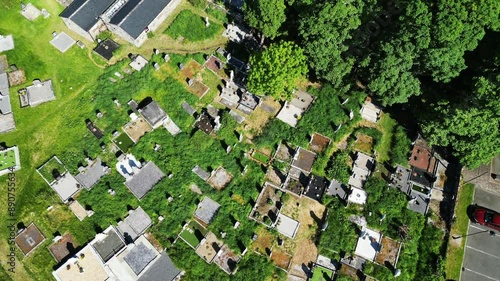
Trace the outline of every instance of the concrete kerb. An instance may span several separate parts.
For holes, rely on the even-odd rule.
[[[465,253],[466,249],[465,249],[467,244],[467,240],[468,236],[465,236],[464,247],[464,255],[463,255],[461,263],[461,267],[460,268],[462,269],[463,267],[465,257]],[[462,276],[462,274],[463,270],[461,270],[460,270],[459,281],[461,280]],[[468,220],[467,228],[467,232],[470,226],[470,220]],[[473,198],[475,197],[475,193],[476,189],[474,187]],[[456,203],[455,205],[455,210],[456,208]],[[449,238],[453,239],[452,237]]]

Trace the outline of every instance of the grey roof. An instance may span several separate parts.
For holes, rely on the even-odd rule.
[[[9,84],[8,77],[7,73],[0,73],[0,114],[6,114],[12,112],[11,104],[9,94]]]
[[[27,93],[30,106],[35,106],[48,101],[54,100],[55,98],[51,80],[49,80],[42,82],[35,80],[32,86],[27,87]]]
[[[149,162],[141,168],[138,173],[134,175],[131,179],[125,182],[125,184],[136,197],[140,199],[156,185],[165,175],[153,162]]]
[[[124,236],[126,241],[130,242],[134,241],[137,237],[143,233],[152,225],[152,221],[148,214],[139,206],[136,210],[131,211],[129,215],[125,218],[124,222],[120,221],[118,224],[118,229],[120,233]]]
[[[220,207],[220,204],[207,197],[205,197],[198,205],[198,206],[194,214],[194,216],[198,218],[203,222],[207,224],[209,224],[212,220]]]
[[[76,179],[85,187],[89,189],[94,185],[105,175],[108,168],[108,167],[104,165],[100,158],[97,158],[94,162],[87,166],[85,170],[76,175]]]
[[[327,188],[326,193],[327,195],[336,196],[344,200],[347,198],[347,187],[335,180],[332,180],[330,183],[329,187]]]
[[[112,228],[107,234],[103,234],[107,237],[99,241],[94,242],[92,245],[104,262],[106,262],[110,259],[120,250],[125,246],[124,242],[122,240],[114,229]]]
[[[415,190],[411,190],[410,196],[410,200],[408,203],[408,208],[413,211],[420,213],[424,215],[427,213],[428,207],[430,201],[429,196],[421,192]]]
[[[496,177],[500,176],[500,155],[497,155],[496,157],[492,159],[491,164],[491,174],[498,176]]]
[[[187,103],[188,102],[183,101],[181,105],[181,106],[188,114],[193,115],[196,111],[192,106]]]
[[[15,129],[15,122],[14,118],[13,113],[9,113],[7,114],[0,114],[0,133],[2,133],[10,131]]]
[[[175,277],[179,275],[181,271],[175,266],[169,257],[165,252],[162,252],[160,257],[152,266],[148,268],[138,280],[139,281],[156,281],[160,280],[165,281],[172,281]]]
[[[155,259],[157,255],[154,250],[147,247],[141,242],[133,248],[130,251],[124,258],[126,262],[132,269],[136,275],[139,275],[149,263]]]
[[[160,122],[166,117],[166,113],[164,111],[155,101],[151,101],[150,103],[143,107],[139,109],[139,111],[149,124],[154,127],[156,125]]]
[[[98,22],[98,18],[116,1],[114,0],[75,0],[59,15],[62,17],[71,19],[73,22],[86,31],[88,31]]]
[[[194,173],[202,179],[206,181],[210,176],[211,174],[204,170],[200,167],[197,164],[192,170],[193,174]]]
[[[162,11],[172,0],[131,0],[121,8],[121,9],[110,21],[110,23],[119,26],[133,38],[137,38]]]

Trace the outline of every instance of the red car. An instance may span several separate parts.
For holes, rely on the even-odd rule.
[[[483,207],[477,206],[475,206],[473,213],[473,221],[477,223],[496,230],[500,231],[500,213],[498,213],[489,209]]]

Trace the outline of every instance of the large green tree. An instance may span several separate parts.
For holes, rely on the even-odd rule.
[[[301,45],[308,57],[308,63],[318,77],[326,80],[337,86],[343,85],[344,77],[351,73],[355,61],[353,57],[347,55],[349,48],[348,42],[353,36],[354,31],[361,25],[361,14],[363,5],[363,1],[355,0],[346,4],[342,1],[319,3],[314,5],[300,16],[299,23],[299,33],[302,39]]]
[[[250,26],[259,30],[267,37],[273,39],[279,35],[279,30],[281,26],[286,20],[285,9],[286,8],[284,0],[247,0],[244,5],[245,17],[246,21]]]
[[[479,166],[480,164],[487,163],[491,158],[500,153],[500,77],[500,73],[487,78],[483,77],[477,78],[472,93],[452,101],[443,101],[431,105],[432,112],[422,123],[422,130],[432,145],[448,146],[452,146],[454,155],[458,157],[463,164],[471,168]]]
[[[306,58],[302,49],[292,42],[286,41],[282,41],[277,43],[272,43],[269,48],[260,53],[253,54],[250,58],[250,63],[251,67],[248,79],[247,85],[250,91],[258,95],[270,95],[277,99],[290,99],[292,96],[292,92],[300,78],[304,77],[307,72]]]

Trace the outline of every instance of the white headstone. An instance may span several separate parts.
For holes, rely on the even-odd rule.
[[[210,23],[208,19],[208,15],[207,17],[205,17],[206,28],[208,28],[210,25]]]

